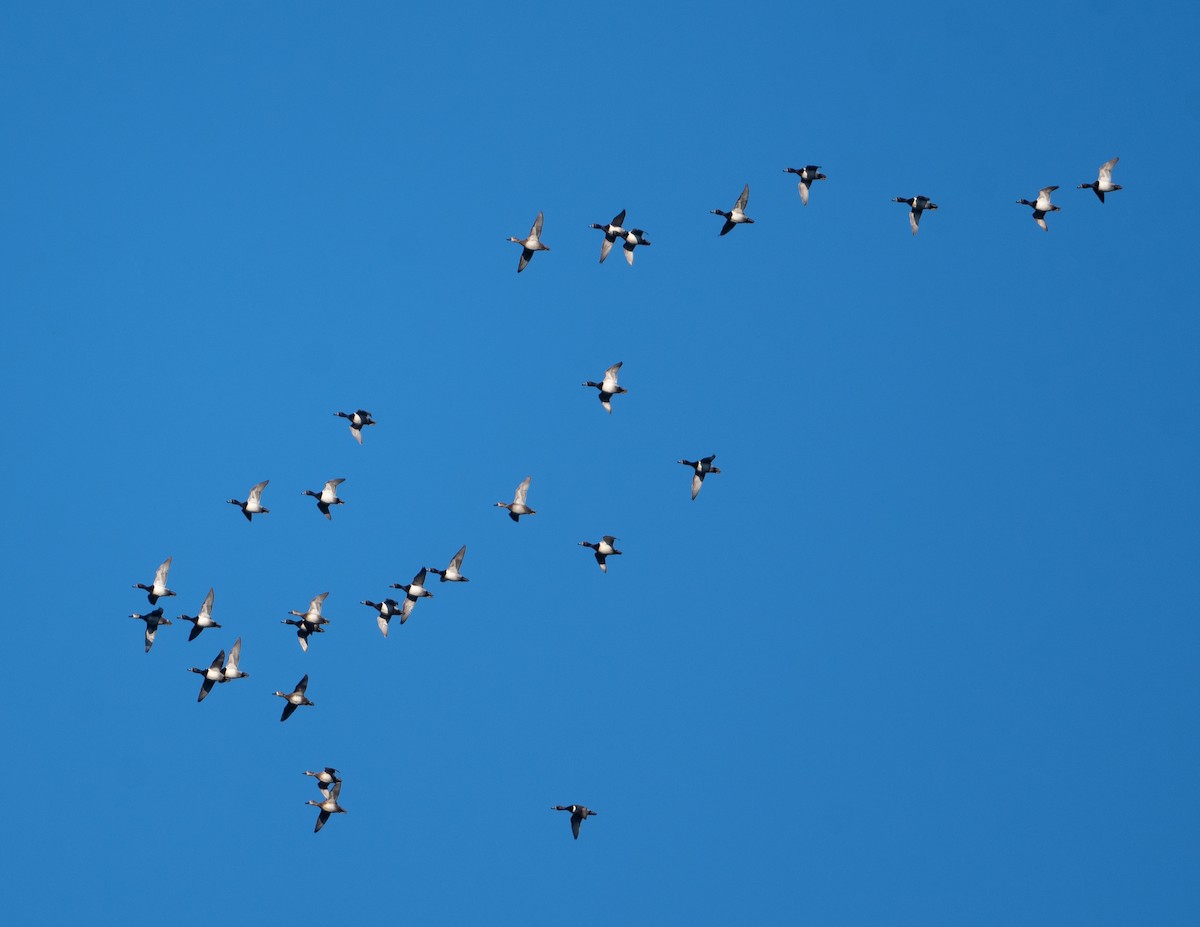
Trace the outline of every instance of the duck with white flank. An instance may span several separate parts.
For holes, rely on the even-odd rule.
[[[230,650],[225,664],[222,668],[222,675],[218,682],[223,683],[237,679],[248,678],[249,674],[240,670],[239,665],[242,640],[239,636]]]
[[[809,165],[800,169],[787,167],[784,172],[798,175],[799,180],[798,185],[798,192],[804,206],[808,205],[810,186],[814,181],[827,179],[826,175],[819,172],[819,166]]]
[[[469,582],[468,578],[461,574],[460,570],[466,551],[466,545],[463,545],[454,556],[445,570],[441,570],[429,566],[428,571],[439,576],[440,582]]]
[[[623,246],[626,260],[629,265],[633,267],[634,261],[634,250],[638,245],[649,246],[653,243],[645,237],[645,232],[641,229],[634,228],[625,231],[623,236],[624,240]]]
[[[305,693],[308,682],[308,675],[305,674],[291,693],[285,693],[277,690],[273,694],[286,700],[280,720],[285,722],[299,706],[314,706],[315,704],[306,697]]]
[[[601,247],[599,262],[603,263],[608,255],[615,240],[619,237],[624,238],[626,233],[622,225],[627,211],[622,210],[607,225],[591,224],[590,228],[603,231],[605,236]]]
[[[335,412],[335,416],[348,419],[350,423],[349,428],[352,435],[359,444],[362,445],[362,433],[361,429],[368,426],[372,426],[377,424],[369,411],[359,409],[352,413],[342,412]]]
[[[168,557],[157,569],[152,585],[136,584],[132,587],[146,590],[149,603],[154,606],[160,597],[176,596],[175,592],[167,588],[167,580],[173,557]]]
[[[581,385],[599,390],[599,400],[603,408],[611,415],[612,409],[610,401],[614,395],[626,393],[628,390],[618,385],[618,372],[624,362],[619,362],[607,368],[601,382],[587,381]]]
[[[328,520],[332,520],[330,506],[344,504],[344,500],[337,497],[336,489],[345,479],[340,478],[327,481],[320,493],[306,489],[302,494],[317,498],[317,506],[319,510]]]
[[[717,474],[721,472],[720,468],[713,466],[714,454],[696,461],[681,460],[677,462],[690,467],[694,470],[691,487],[691,497],[694,502],[698,494],[705,478],[710,473]]]
[[[207,669],[192,667],[188,671],[204,676],[197,700],[199,702],[203,701],[216,683],[223,680],[222,665],[225,659],[225,651],[222,650]]]
[[[289,614],[299,617],[309,624],[315,626],[329,623],[329,619],[325,618],[322,613],[323,604],[330,592],[325,592],[316,596],[311,600],[305,614],[295,610],[289,610]]]
[[[388,635],[389,624],[392,617],[401,612],[401,604],[392,598],[385,598],[382,602],[376,603],[369,600],[363,600],[360,604],[368,606],[376,610],[379,629],[386,639]]]
[[[214,592],[211,586],[197,616],[180,615],[177,620],[188,621],[194,625],[189,635],[188,641],[195,640],[204,629],[211,628],[221,628],[220,624],[214,621],[211,616],[214,596]]]
[[[940,207],[925,196],[917,196],[908,198],[894,198],[894,202],[910,205],[910,224],[914,237],[917,233],[921,215],[924,210],[936,210]]]
[[[749,187],[747,183],[742,192],[735,203],[731,211],[727,212],[717,209],[711,210],[712,214],[723,216],[726,220],[719,234],[723,236],[739,224],[753,224],[754,220],[745,215],[745,209],[748,202]]]
[[[297,627],[297,638],[302,651],[307,652],[308,646],[308,638],[311,634],[318,633],[325,633],[325,629],[319,625],[311,624],[303,619],[284,619],[281,623]]]
[[[543,213],[539,212],[532,226],[528,237],[524,239],[519,239],[515,237],[510,237],[506,240],[522,245],[523,249],[519,262],[517,273],[523,271],[536,251],[550,251],[549,247],[543,244],[540,239],[543,225]]]
[[[613,546],[617,538],[613,536],[603,536],[601,542],[595,543],[585,541],[578,544],[594,550],[594,556],[602,572],[607,572],[606,557],[623,554]]]
[[[268,484],[270,480],[264,480],[253,487],[249,492],[248,499],[244,502],[234,499],[227,499],[227,503],[239,506],[248,521],[252,521],[252,514],[269,514],[269,510],[261,505],[261,496],[264,489]]]
[[[412,580],[411,584],[391,584],[390,588],[403,589],[407,596],[402,604],[401,619],[401,624],[405,623],[412,611],[418,599],[422,597],[432,597],[433,594],[424,588],[424,584],[428,570],[423,566]]]
[[[145,637],[145,652],[149,652],[154,642],[156,631],[159,626],[169,626],[173,622],[163,617],[163,608],[159,607],[149,613],[143,614],[135,613],[130,615],[131,618],[143,620],[146,624]]]
[[[517,488],[512,503],[502,502],[496,502],[495,506],[509,509],[509,516],[514,522],[518,522],[521,515],[536,515],[536,511],[527,506],[526,501],[531,480],[531,476],[527,476]]]
[[[1103,204],[1105,200],[1105,193],[1121,190],[1121,186],[1112,183],[1112,170],[1119,160],[1119,156],[1106,162],[1099,168],[1098,179],[1090,183],[1080,184],[1076,189],[1092,189]]]
[[[326,767],[320,771],[304,771],[304,775],[316,778],[318,787],[323,795],[327,795],[329,787],[342,781],[338,770],[331,767]]]
[[[340,806],[338,800],[342,783],[340,779],[333,783],[330,789],[322,791],[324,797],[323,801],[308,800],[305,804],[317,806],[320,810],[313,833],[319,832],[333,813],[346,813],[347,809]]]
[[[1038,226],[1048,232],[1048,226],[1045,219],[1047,212],[1060,211],[1060,207],[1051,204],[1051,193],[1058,189],[1058,185],[1042,188],[1038,193],[1036,201],[1030,201],[1026,199],[1021,199],[1015,202],[1022,205],[1027,205],[1033,209],[1032,215]]]
[[[588,817],[597,815],[597,812],[581,805],[573,804],[568,806],[553,806],[552,810],[561,811],[569,811],[571,815],[570,823],[574,839],[579,839],[580,824]]]

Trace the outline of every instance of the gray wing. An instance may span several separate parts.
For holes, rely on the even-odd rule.
[[[533,251],[524,247],[519,261],[518,272],[519,273],[525,269],[533,255]]]
[[[229,651],[228,659],[224,669],[227,674],[232,671],[235,674],[238,670],[238,665],[240,658],[240,651],[242,639],[239,637]]]
[[[1119,160],[1119,156],[1114,158],[1104,163],[1099,170],[1099,179],[1102,181],[1111,181],[1112,170]]]
[[[601,388],[603,392],[613,393],[618,384],[618,372],[624,362],[619,362],[609,367],[605,372]]]
[[[324,490],[336,494],[336,488],[345,481],[345,478],[329,479],[325,484]]]
[[[302,695],[305,693],[309,678],[306,673],[296,686],[295,691]]]
[[[168,557],[156,570],[154,585],[166,586],[168,575],[173,557]]]
[[[615,239],[606,233],[601,248],[600,263],[603,263],[610,252],[614,240]]]
[[[531,481],[531,476],[527,476],[521,484],[517,488],[514,498],[514,504],[518,504],[522,505],[526,504],[527,495]]]
[[[211,587],[202,605],[198,619],[204,618],[206,617],[211,619],[211,615],[214,596],[214,591]]]
[[[748,203],[749,191],[749,187],[747,183],[735,204],[735,209],[743,210],[744,211]]]
[[[909,216],[911,229],[913,235],[917,235],[921,212],[913,208],[910,212]]]
[[[361,428],[351,424],[350,427],[351,434],[360,445],[363,443],[362,438]]]
[[[264,480],[253,487],[250,492],[248,500],[249,504],[259,504],[263,490],[268,484],[270,480]]]
[[[697,473],[693,475],[691,486],[691,499],[695,500],[701,488],[703,481],[703,476]]]
[[[543,227],[543,214],[540,210],[531,228],[531,237],[540,238]]]
[[[460,570],[466,551],[466,545],[463,545],[450,562],[450,568],[454,570]]]

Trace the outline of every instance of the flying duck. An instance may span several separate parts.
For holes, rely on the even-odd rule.
[[[320,810],[313,833],[319,832],[333,813],[346,813],[347,810],[338,804],[338,799],[342,782],[338,779],[332,783],[331,787],[327,792],[323,790],[324,797],[323,801],[308,800],[305,804],[317,806]]]
[[[335,416],[348,419],[350,423],[349,428],[352,435],[359,444],[362,445],[362,434],[361,430],[363,427],[372,426],[377,424],[369,411],[360,409],[352,413],[342,412],[335,412]]]
[[[1115,157],[1106,162],[1099,168],[1098,179],[1090,183],[1081,184],[1076,188],[1080,189],[1091,188],[1103,204],[1105,200],[1105,193],[1121,190],[1121,186],[1112,183],[1112,171],[1120,157]]]
[[[543,225],[543,214],[539,211],[527,238],[521,239],[510,237],[506,240],[522,245],[523,249],[519,262],[517,273],[523,271],[536,251],[550,251],[549,247],[543,244],[540,239]]]
[[[326,767],[320,771],[304,771],[304,775],[316,778],[318,787],[322,794],[328,796],[329,787],[342,781],[337,769],[330,767]]]
[[[341,505],[345,502],[337,497],[336,488],[345,481],[344,477],[327,481],[324,486],[323,490],[319,493],[307,489],[301,493],[318,499],[317,505],[318,509],[329,521],[331,518],[330,505]]]
[[[285,693],[277,690],[273,694],[286,700],[280,719],[282,723],[288,719],[299,705],[311,706],[316,705],[305,696],[305,692],[308,682],[308,675],[305,674],[291,693]]]
[[[727,212],[717,209],[710,211],[714,214],[723,216],[726,220],[719,234],[722,236],[726,234],[738,224],[746,223],[753,224],[754,220],[746,216],[744,211],[748,201],[749,187],[747,183],[742,192],[735,203],[731,211]]]
[[[599,262],[603,263],[617,237],[624,237],[626,233],[621,225],[625,218],[626,212],[623,208],[607,225],[591,224],[591,228],[603,231],[605,235],[602,245]]]
[[[618,385],[618,372],[624,362],[619,362],[607,368],[601,382],[587,381],[582,384],[584,386],[599,389],[599,400],[603,408],[611,415],[612,409],[610,401],[613,395],[625,393],[629,391]]]
[[[360,603],[376,610],[379,629],[385,638],[388,636],[389,622],[392,617],[401,612],[401,604],[392,598],[386,598],[380,603],[365,600]]]
[[[403,589],[406,593],[406,598],[402,604],[401,619],[401,624],[405,623],[412,611],[418,599],[422,597],[432,597],[433,594],[424,588],[424,584],[428,570],[423,566],[412,580],[411,584],[391,584],[390,588]]]
[[[166,584],[173,557],[169,557],[157,568],[154,580],[151,585],[135,584],[134,587],[147,591],[147,597],[150,604],[154,605],[160,597],[176,596],[176,593],[168,589]]]
[[[786,168],[783,172],[795,174],[799,177],[798,192],[804,206],[808,205],[810,186],[814,181],[827,179],[826,175],[819,173],[819,166],[813,165],[808,165],[803,168]]]
[[[720,468],[711,465],[716,455],[714,454],[696,461],[681,460],[677,462],[690,467],[694,470],[691,487],[691,497],[694,502],[700,490],[706,475],[710,473],[717,474],[721,473]]]
[[[623,246],[626,260],[629,265],[633,267],[634,259],[634,250],[638,245],[649,246],[653,243],[645,237],[645,232],[641,229],[634,228],[624,231],[624,244]]]
[[[194,625],[189,635],[188,641],[195,640],[205,628],[221,628],[220,624],[213,621],[211,615],[214,596],[214,592],[211,586],[197,616],[180,615],[177,620],[189,621]]]
[[[595,558],[602,572],[607,572],[606,558],[611,555],[621,555],[622,553],[613,546],[617,538],[613,536],[603,536],[601,542],[595,543],[584,541],[578,545],[593,549]]]
[[[130,615],[131,618],[143,620],[146,624],[145,635],[145,652],[149,652],[154,642],[156,630],[159,626],[172,625],[171,621],[163,617],[163,608],[159,607],[150,613],[142,614],[135,613]]]
[[[914,237],[917,233],[922,212],[927,209],[930,210],[936,210],[940,208],[927,197],[923,196],[917,196],[908,198],[894,198],[894,202],[906,204],[910,206],[910,224]]]
[[[523,482],[517,487],[513,503],[498,502],[494,505],[498,507],[503,507],[509,510],[509,516],[514,522],[518,522],[521,515],[531,515],[537,512],[526,505],[526,499],[532,476],[527,476]]]
[[[234,499],[227,499],[227,503],[239,506],[248,521],[252,521],[252,515],[269,513],[269,510],[261,505],[261,496],[264,489],[268,484],[270,480],[264,480],[253,487],[249,492],[248,499],[244,502]]]
[[[428,571],[439,576],[440,582],[467,582],[470,580],[461,574],[461,567],[466,551],[466,545],[463,545],[454,556],[445,570],[440,570],[433,567],[428,568]]]
[[[284,619],[281,623],[295,626],[297,629],[297,638],[302,651],[307,652],[308,646],[307,638],[314,633],[324,633],[324,628],[319,625],[310,623],[303,619]]]
[[[1059,188],[1055,185],[1040,189],[1036,201],[1030,201],[1026,199],[1021,199],[1015,202],[1022,205],[1027,205],[1033,209],[1032,216],[1036,222],[1043,230],[1048,231],[1048,226],[1045,219],[1047,212],[1060,211],[1060,207],[1051,204],[1051,193]]]
[[[222,664],[225,659],[225,651],[222,650],[207,669],[192,667],[188,671],[204,676],[197,700],[199,702],[203,701],[216,683],[223,680]]]
[[[240,670],[239,665],[242,640],[240,636],[235,642],[229,652],[228,657],[222,669],[222,675],[218,682],[223,683],[237,679],[244,678],[248,678],[249,674]]]
[[[561,811],[569,811],[571,815],[570,823],[574,839],[578,839],[581,822],[590,816],[595,816],[598,812],[581,805],[574,804],[567,806],[553,806],[552,810]]]

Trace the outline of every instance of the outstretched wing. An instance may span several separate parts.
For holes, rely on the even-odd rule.
[[[154,585],[159,586],[166,587],[167,579],[173,557],[168,557],[156,570]]]
[[[514,504],[525,505],[529,488],[531,481],[531,476],[527,476],[517,488],[514,497]]]
[[[519,261],[518,272],[519,273],[525,269],[533,255],[534,252],[528,248],[523,248],[523,250]]]
[[[253,487],[249,493],[248,504],[251,505],[258,505],[260,502],[261,496],[264,489],[268,484],[270,480],[264,480]]]
[[[295,692],[304,695],[309,679],[308,675],[306,673],[296,686]]]
[[[238,665],[240,658],[240,651],[242,639],[239,637],[229,651],[228,660],[223,670],[226,675],[235,674],[238,672]]]
[[[917,234],[920,219],[921,211],[914,208],[911,208],[909,216],[913,236]]]
[[[456,571],[460,570],[466,551],[466,545],[463,545],[450,562],[450,568]]]
[[[614,393],[618,383],[618,372],[624,362],[619,362],[606,369],[603,379],[601,390],[608,393]]]
[[[197,620],[198,622],[206,618],[211,619],[211,615],[214,596],[214,591],[211,586],[203,603]]]
[[[531,237],[536,239],[540,237],[543,227],[543,214],[540,210],[531,228]]]
[[[352,435],[361,446],[363,442],[362,439],[361,427],[352,423],[351,423],[349,427]]]
[[[606,233],[601,246],[601,252],[599,262],[603,263],[610,252],[614,239],[613,235]]]
[[[801,179],[798,184],[798,192],[804,206],[808,206],[809,190],[809,186],[807,180]]]
[[[749,187],[747,183],[735,204],[735,209],[744,210],[747,206],[749,194]]]
[[[1119,157],[1114,157],[1114,158],[1104,163],[1099,170],[1099,180],[1104,181],[1111,181],[1112,171],[1115,165],[1119,161]]]
[[[722,228],[719,234],[723,236],[736,227],[736,223],[731,221],[733,220],[727,219]]]

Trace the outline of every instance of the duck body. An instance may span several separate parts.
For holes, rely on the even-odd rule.
[[[721,469],[713,465],[715,454],[696,461],[681,460],[677,462],[690,467],[694,470],[691,487],[691,499],[695,501],[705,478],[709,474],[719,474]]]
[[[590,228],[603,231],[605,236],[601,248],[599,262],[603,263],[608,255],[615,240],[619,237],[624,238],[625,232],[621,225],[625,218],[626,212],[623,208],[607,225],[591,224]]]
[[[342,412],[335,412],[335,416],[344,418],[349,421],[349,429],[352,435],[360,446],[362,445],[362,428],[375,425],[377,424],[370,412],[365,410],[359,409],[352,413]]]
[[[428,572],[438,575],[440,582],[469,582],[468,578],[461,574],[461,567],[466,551],[466,545],[463,545],[460,549],[454,556],[445,570],[440,570],[436,568],[428,568]]]
[[[638,246],[649,246],[653,243],[645,236],[645,230],[634,228],[625,231],[623,236],[624,242],[623,247],[626,260],[629,265],[633,267],[634,261],[634,249]]]
[[[211,616],[214,596],[214,592],[211,586],[197,616],[179,615],[178,620],[190,622],[194,625],[188,637],[189,641],[195,640],[204,629],[211,628],[221,628],[220,624],[214,621]]]
[[[517,489],[512,503],[502,502],[496,502],[495,506],[509,509],[509,516],[514,522],[518,522],[520,516],[537,514],[535,510],[531,509],[526,503],[528,490],[531,482],[531,476],[527,476]]]
[[[1040,190],[1035,201],[1031,201],[1024,199],[1018,200],[1017,203],[1031,207],[1033,211],[1032,216],[1038,226],[1048,232],[1048,226],[1044,218],[1049,212],[1060,211],[1060,207],[1051,204],[1051,195],[1053,191],[1057,190],[1059,186],[1049,186]]]
[[[609,556],[622,555],[621,551],[615,548],[614,544],[617,539],[615,536],[603,536],[600,542],[595,543],[586,541],[578,543],[580,545],[594,550],[594,556],[602,572],[607,572],[606,558]]]
[[[809,194],[811,185],[815,181],[827,179],[826,175],[819,172],[819,166],[813,165],[808,165],[803,168],[785,168],[784,172],[798,175],[798,192],[804,206],[808,205]]]
[[[239,506],[246,519],[251,522],[253,514],[267,514],[270,510],[261,505],[261,496],[264,489],[268,484],[270,480],[265,480],[253,486],[248,495],[248,499],[244,502],[234,499],[226,500],[230,504]]]
[[[711,210],[712,214],[723,216],[726,220],[719,234],[724,236],[739,224],[753,224],[754,220],[748,217],[744,212],[748,202],[749,188],[747,183],[742,192],[735,203],[732,209],[728,212],[718,209]]]
[[[332,814],[347,812],[338,802],[342,780],[336,779],[328,790],[323,790],[324,797],[322,801],[308,800],[306,804],[318,807],[320,811],[314,829],[314,833],[320,831]]]
[[[515,237],[508,237],[508,241],[520,244],[523,248],[517,269],[518,273],[522,272],[526,267],[536,251],[550,251],[549,247],[543,244],[540,239],[543,226],[543,213],[539,211],[528,236],[524,239],[519,239]]]
[[[151,605],[156,604],[159,598],[175,596],[177,594],[167,587],[168,576],[173,557],[168,557],[157,569],[153,583],[149,585],[143,584],[135,584],[133,588],[138,588],[147,592],[147,599]]]
[[[285,722],[299,706],[312,706],[316,704],[309,700],[305,694],[309,678],[306,673],[297,684],[293,691],[288,693],[276,690],[273,694],[284,699],[288,703],[284,706],[280,721]]]
[[[303,652],[307,652],[308,646],[308,637],[315,633],[324,633],[324,628],[317,624],[312,624],[302,618],[298,620],[294,619],[284,619],[281,623],[297,627],[297,635],[298,643]]]
[[[385,638],[388,636],[389,624],[392,617],[401,613],[402,605],[393,598],[385,598],[382,602],[376,603],[365,599],[360,604],[368,606],[376,610],[379,629]]]
[[[342,505],[346,503],[337,496],[336,490],[339,485],[344,482],[345,478],[338,478],[326,482],[321,492],[306,490],[301,494],[311,496],[317,499],[317,508],[328,520],[332,519],[330,508],[333,505]]]
[[[1104,163],[1099,169],[1097,180],[1079,185],[1077,189],[1092,189],[1101,202],[1105,203],[1105,194],[1122,189],[1122,186],[1112,183],[1112,172],[1120,157],[1116,157]]]
[[[217,682],[224,681],[222,666],[225,659],[225,652],[223,649],[212,662],[209,667],[205,669],[194,667],[189,668],[190,672],[201,674],[203,678],[197,701],[202,702],[207,696]]]
[[[561,811],[569,811],[571,815],[570,823],[574,839],[578,840],[581,823],[590,816],[594,816],[599,813],[581,805],[574,804],[566,806],[553,806],[552,810]]]
[[[249,674],[240,670],[239,665],[242,640],[239,636],[231,648],[221,672],[221,678],[216,682],[224,683],[238,679],[248,678]]]
[[[131,618],[140,619],[145,623],[145,652],[148,653],[153,645],[158,627],[172,625],[171,621],[163,617],[163,608],[159,607],[149,613],[143,614],[135,613],[130,615]]]
[[[908,198],[895,197],[893,201],[899,203],[903,203],[910,206],[910,225],[913,236],[917,234],[919,224],[922,213],[926,210],[934,211],[938,209],[938,205],[925,196],[917,196]]]
[[[610,414],[612,414],[611,399],[614,395],[626,393],[628,390],[618,385],[618,372],[624,362],[618,362],[606,369],[601,382],[591,381],[585,381],[582,386],[599,389],[599,400],[603,408]]]
[[[336,768],[326,767],[319,771],[304,771],[304,775],[314,777],[317,781],[318,788],[327,796],[330,787],[342,781],[339,772]]]
[[[425,589],[424,584],[428,570],[422,567],[410,584],[391,584],[390,588],[403,589],[407,595],[401,607],[401,624],[405,623],[412,611],[418,599],[424,597],[432,597],[432,593]]]

